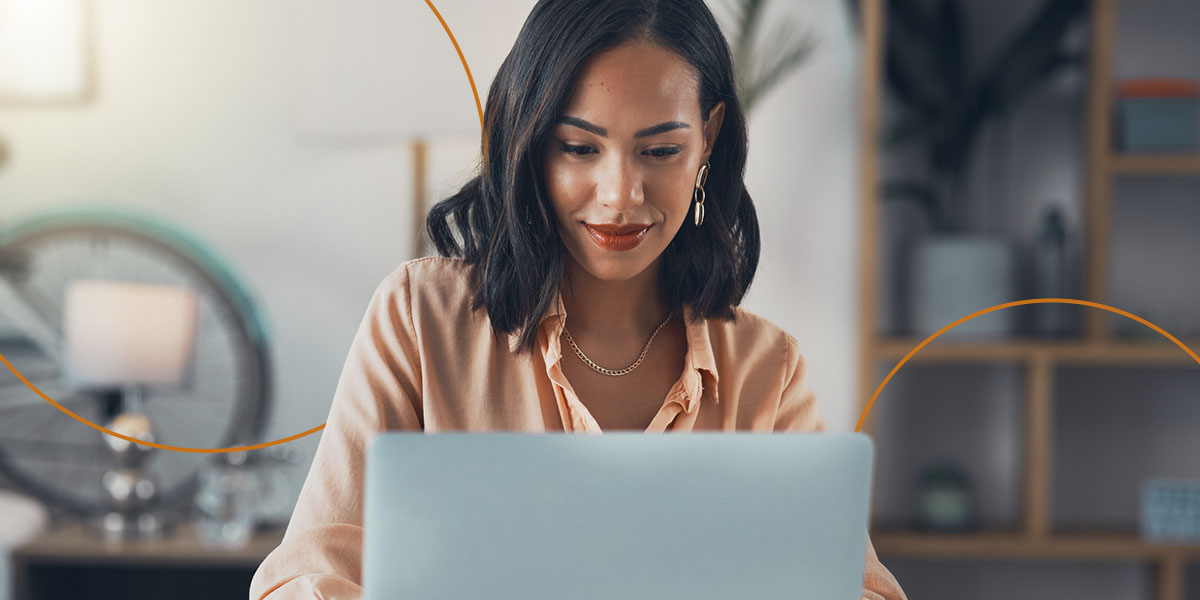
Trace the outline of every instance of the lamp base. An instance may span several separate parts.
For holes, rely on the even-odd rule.
[[[101,480],[104,494],[111,509],[96,520],[97,530],[106,541],[115,542],[130,540],[148,541],[162,539],[166,527],[161,512],[157,512],[157,483],[146,467],[156,449],[113,436],[106,436],[105,441],[112,451],[118,467],[105,473]],[[130,386],[122,400],[126,410],[115,417],[108,424],[108,429],[136,440],[154,441],[151,424],[148,417],[139,412],[141,403],[142,391],[139,386]]]

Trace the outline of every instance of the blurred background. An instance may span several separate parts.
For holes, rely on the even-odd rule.
[[[227,447],[290,436],[323,423],[351,340],[376,284],[400,263],[431,252],[418,232],[426,209],[470,177],[479,147],[479,116],[458,56],[429,7],[416,0],[294,1],[0,0],[0,352],[23,377],[77,415],[134,438],[193,448]],[[921,341],[957,319],[999,303],[1028,298],[1084,298],[1138,314],[1188,342],[1200,338],[1200,279],[1187,275],[1200,244],[1199,4],[1191,0],[709,0],[737,54],[743,97],[752,96],[747,184],[759,211],[764,254],[745,306],[798,338],[829,429],[851,431],[880,382]],[[1193,358],[1142,323],[1095,308],[1046,302],[992,313],[947,331],[892,378],[864,425],[878,448],[871,539],[911,598],[1200,598],[1199,376]],[[0,598],[244,596],[252,572],[281,536],[320,433],[266,450],[220,456],[153,450],[104,435],[54,409],[6,367],[0,380]],[[482,98],[533,1],[441,0],[435,3],[463,49]]]
[[[413,230],[425,208],[463,182],[475,165],[480,129],[474,98],[455,49],[426,3],[364,0],[347,5],[329,0],[159,3],[136,0],[0,0],[0,252],[6,263],[0,300],[1,353],[42,390],[78,414],[132,436],[151,435],[162,444],[206,448],[277,439],[323,423],[353,334],[379,281],[403,261],[427,253]],[[2,538],[13,561],[7,579],[21,598],[68,597],[108,590],[115,597],[244,595],[250,572],[278,539],[278,530],[247,534],[249,520],[268,526],[286,522],[320,434],[228,463],[200,455],[109,447],[103,435],[62,415],[6,370],[0,375],[0,473],[10,489],[37,504],[10,502],[41,518],[21,517]],[[848,10],[840,2],[794,3],[762,2],[756,67],[774,65],[764,37],[786,20],[795,57],[753,108],[749,184],[761,212],[765,252],[748,305],[801,337],[826,414],[834,428],[850,429],[856,412],[854,369],[856,50]],[[534,1],[441,0],[435,3],[461,45],[482,97]],[[711,5],[734,36],[745,8],[719,0]],[[119,338],[121,351],[88,343]],[[161,543],[104,542],[158,536]],[[138,357],[153,356],[167,364],[147,365]],[[244,498],[265,496],[252,510]]]

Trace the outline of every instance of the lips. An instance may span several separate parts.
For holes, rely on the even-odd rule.
[[[625,251],[633,249],[639,245],[652,225],[639,224],[623,225],[592,224],[584,223],[589,235],[595,243],[606,250],[617,251]]]
[[[588,227],[606,235],[625,235],[638,232],[648,228],[652,225],[644,224],[610,225],[606,224],[595,224],[585,223]]]

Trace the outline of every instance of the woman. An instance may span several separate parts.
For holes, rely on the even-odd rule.
[[[729,49],[703,0],[540,0],[494,79],[487,101],[483,166],[479,176],[431,211],[426,225],[441,255],[401,264],[377,289],[350,350],[314,462],[284,540],[259,568],[251,588],[251,598],[340,598],[360,595],[364,450],[372,435],[383,430],[498,430],[594,432],[623,429],[652,432],[701,430],[824,431],[795,339],[763,319],[737,308],[752,280],[759,255],[757,216],[742,179],[747,150],[746,124],[736,94]],[[903,592],[869,545],[863,598],[904,599]]]

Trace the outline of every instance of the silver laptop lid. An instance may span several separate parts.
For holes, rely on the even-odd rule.
[[[479,598],[564,599],[680,599],[785,598],[858,599],[862,591],[873,448],[869,438],[860,434],[785,434],[701,433],[654,435],[630,432],[599,435],[495,433],[388,433],[378,436],[369,450],[365,508],[364,589],[366,598],[474,599]]]

